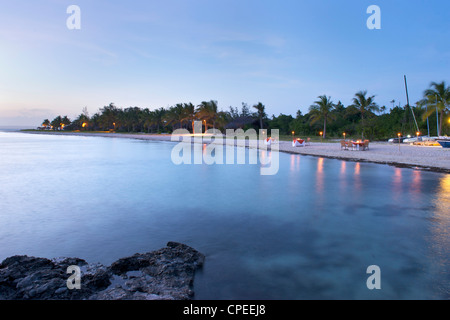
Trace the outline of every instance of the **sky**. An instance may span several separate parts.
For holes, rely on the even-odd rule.
[[[410,105],[419,100],[432,81],[449,83],[450,62],[450,2],[442,0],[227,0],[18,0],[12,1],[0,0],[0,126],[39,126],[45,118],[54,119],[58,114],[73,119],[86,107],[91,115],[110,103],[123,108],[134,106],[153,109],[190,101],[197,106],[203,101],[216,100],[221,110],[228,110],[230,106],[240,108],[243,102],[251,106],[262,101],[268,115],[306,113],[320,94],[330,96],[333,101],[349,105],[356,92],[366,89],[380,106],[393,107],[391,102],[407,104],[403,75],[407,75]],[[380,7],[380,29],[368,29],[367,20],[372,16],[366,10],[371,4]],[[67,20],[72,21],[72,13],[66,10],[71,4],[80,7],[80,29],[68,29]]]

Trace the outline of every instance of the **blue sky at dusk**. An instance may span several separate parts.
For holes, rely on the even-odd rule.
[[[252,105],[262,101],[269,115],[305,113],[319,95],[326,94],[348,106],[357,90],[368,90],[370,95],[376,95],[376,102],[389,108],[393,99],[406,104],[403,76],[407,75],[411,105],[419,100],[431,81],[449,81],[450,41],[450,1],[390,0],[375,1],[355,0],[278,1],[270,0],[170,0],[163,1],[71,0],[18,0],[0,1],[0,125],[39,125],[43,119],[63,115],[73,118],[86,106],[91,114],[113,101],[119,107],[139,106],[153,109],[187,101],[197,104],[205,100],[218,100],[220,110],[227,110],[229,106],[240,107],[242,102]],[[370,30],[366,27],[367,7],[373,4],[381,7],[381,30]],[[70,30],[66,27],[67,7],[74,4],[81,8],[81,30]]]

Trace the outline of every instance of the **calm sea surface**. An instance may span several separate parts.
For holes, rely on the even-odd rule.
[[[12,255],[28,255],[51,258],[65,256],[76,256],[91,262],[111,263],[119,258],[162,248],[169,241],[178,241],[193,247],[206,255],[205,267],[196,274],[194,286],[197,299],[450,299],[450,175],[372,164],[285,154],[280,154],[280,170],[276,176],[260,176],[260,165],[174,165],[171,160],[172,143],[95,137],[56,136],[0,132],[0,261]],[[369,276],[366,272],[370,265],[379,265],[381,272],[381,290],[369,290],[365,284]]]

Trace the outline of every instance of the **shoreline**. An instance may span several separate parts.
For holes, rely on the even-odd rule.
[[[368,151],[359,151],[341,150],[339,142],[321,142],[323,143],[312,142],[309,146],[299,147],[292,147],[291,141],[279,141],[279,151],[285,153],[328,158],[354,162],[364,162],[388,165],[404,168],[445,173],[450,173],[450,149],[445,149],[441,147],[416,146],[405,144],[398,145],[386,142],[374,142],[370,143]],[[98,137],[113,138],[122,138],[140,140],[178,142],[171,140],[172,135],[168,134],[138,134],[116,133],[55,132],[38,131],[19,131],[22,133],[73,136]],[[233,145],[245,147],[249,147],[248,140],[241,140],[233,139]],[[225,144],[232,145],[229,141],[224,140]]]

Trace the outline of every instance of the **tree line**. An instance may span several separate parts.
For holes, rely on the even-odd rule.
[[[449,105],[450,99],[450,89],[444,81],[440,83],[432,82],[429,88],[423,92],[423,98],[413,106],[396,104],[395,100],[391,101],[393,107],[380,106],[376,103],[374,95],[369,95],[367,91],[360,91],[355,94],[350,105],[344,106],[339,100],[336,104],[331,97],[324,95],[319,96],[309,108],[308,113],[304,114],[299,110],[295,116],[283,114],[268,116],[264,104],[260,102],[251,106],[245,103],[239,108],[231,106],[226,110],[219,110],[218,102],[214,100],[204,101],[197,105],[190,103],[180,103],[170,107],[151,110],[147,108],[133,107],[121,108],[112,103],[99,109],[94,115],[90,116],[86,107],[76,119],[72,121],[66,116],[58,116],[51,121],[45,119],[41,128],[56,130],[133,132],[154,133],[170,133],[177,129],[182,128],[193,131],[194,121],[202,121],[204,131],[212,128],[221,130],[230,129],[279,129],[281,135],[309,136],[340,137],[345,133],[347,137],[359,137],[374,140],[384,140],[397,135],[397,133],[415,135],[418,129],[422,135],[434,135],[438,134],[442,135],[450,133]]]

